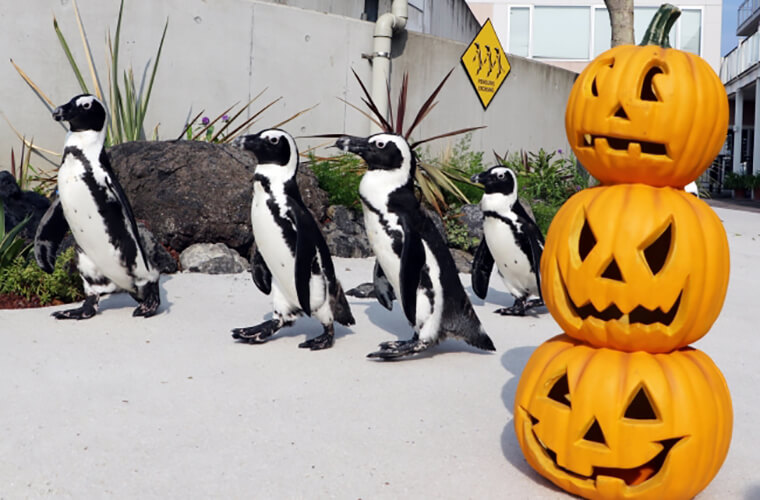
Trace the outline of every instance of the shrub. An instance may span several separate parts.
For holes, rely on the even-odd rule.
[[[82,282],[75,268],[76,257],[74,248],[72,247],[62,253],[57,259],[54,271],[51,275],[44,272],[33,259],[27,259],[22,256],[16,257],[11,264],[0,269],[0,294],[14,294],[23,297],[28,300],[37,297],[42,305],[48,305],[57,300],[66,303],[81,300],[84,296]]]
[[[359,198],[359,184],[365,169],[362,159],[355,155],[347,154],[329,158],[318,158],[310,153],[309,158],[309,166],[317,178],[320,187],[328,193],[330,205],[343,205],[358,211],[362,210]]]

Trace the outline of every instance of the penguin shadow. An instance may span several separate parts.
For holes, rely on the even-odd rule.
[[[760,483],[757,483],[750,486],[745,492],[743,496],[743,500],[755,500],[760,499]]]
[[[489,288],[487,295],[485,300],[478,297],[474,292],[471,286],[467,286],[464,290],[469,294],[472,305],[483,306],[490,304],[496,306],[489,312],[496,315],[495,311],[502,308],[511,307],[514,303],[514,297],[508,292],[497,290],[493,288]],[[527,310],[524,317],[538,318],[539,315],[549,312],[545,305],[538,307],[533,307]]]
[[[514,417],[506,423],[502,433],[501,440],[502,452],[507,460],[517,469],[528,477],[535,483],[558,492],[565,492],[539,474],[527,463],[517,440],[514,427]],[[513,348],[505,352],[501,360],[504,367],[512,376],[502,388],[502,400],[508,412],[513,415],[513,410],[516,391],[520,376],[533,352],[538,346],[523,346]]]

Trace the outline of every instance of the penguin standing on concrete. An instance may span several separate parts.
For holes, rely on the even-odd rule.
[[[70,229],[77,245],[77,266],[83,280],[86,297],[82,307],[52,313],[57,319],[87,319],[96,314],[100,296],[120,291],[127,291],[139,304],[132,316],[150,317],[155,314],[160,304],[159,287],[159,274],[147,257],[140,239],[132,209],[112,169],[104,147],[106,132],[107,114],[104,106],[95,96],[85,94],[74,97],[66,104],[54,109],[53,118],[57,121],[68,121],[70,128],[65,141],[62,163],[58,172],[58,197],[45,214],[38,227],[35,239],[35,256],[40,267],[47,272],[53,272],[57,250],[66,233]]]
[[[381,343],[380,350],[367,355],[372,358],[391,359],[420,353],[449,336],[460,339],[478,348],[491,351],[495,348],[476,315],[460,281],[453,259],[443,238],[427,215],[422,211],[414,192],[413,179],[416,167],[416,157],[403,136],[390,133],[380,133],[367,138],[344,136],[337,140],[336,146],[343,150],[359,155],[366,161],[368,168],[360,183],[359,191],[364,213],[367,235],[377,259],[374,283],[377,296],[381,304],[390,309],[394,295],[399,298],[405,314],[415,331],[413,339]]]
[[[485,191],[480,203],[484,218],[483,223],[484,238],[475,253],[472,266],[472,287],[476,295],[483,300],[486,296],[494,262],[508,290],[514,297],[514,305],[499,309],[494,312],[506,315],[524,316],[528,309],[543,305],[541,298],[539,265],[544,245],[543,235],[534,220],[530,218],[518,200],[517,191],[517,177],[511,169],[499,165],[473,176],[470,181],[484,185]]]
[[[281,328],[292,324],[299,315],[315,316],[323,325],[323,334],[302,343],[298,347],[318,350],[332,347],[334,338],[333,320],[347,326],[355,323],[342,288],[336,277],[330,253],[321,231],[303,201],[296,183],[296,173],[298,165],[298,152],[294,139],[287,132],[277,129],[269,129],[254,135],[241,136],[232,143],[236,146],[252,153],[258,158],[255,171],[251,214],[253,234],[257,245],[252,264],[253,281],[264,294],[273,293],[274,318],[252,327],[233,329],[233,338],[250,343],[263,343]]]

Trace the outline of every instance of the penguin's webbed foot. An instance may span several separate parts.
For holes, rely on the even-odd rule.
[[[245,343],[254,344],[258,344],[266,342],[280,327],[280,322],[274,319],[250,327],[236,328],[232,330],[232,335],[233,339],[239,340]]]
[[[326,349],[332,347],[334,340],[334,335],[332,331],[325,331],[324,333],[314,338],[308,340],[299,344],[298,348],[307,348],[313,350],[319,350]]]
[[[133,317],[143,317],[147,318],[155,315],[160,305],[160,295],[157,281],[145,286],[144,298],[140,300],[138,298],[139,305],[133,312]]]
[[[538,299],[531,299],[527,301],[526,300],[525,309],[527,310],[533,308],[546,306],[543,300],[536,298]]]
[[[421,340],[416,337],[410,340],[400,341],[394,341],[384,342],[379,345],[380,349],[367,355],[368,358],[379,358],[385,360],[390,359],[394,359],[419,353],[427,349],[433,345],[433,342]]]
[[[510,316],[524,316],[526,309],[525,304],[522,299],[516,298],[513,305],[509,307],[497,309],[495,312],[501,315]]]
[[[52,316],[58,319],[75,319],[77,320],[88,319],[94,316],[97,312],[97,306],[99,298],[97,295],[91,295],[86,297],[84,303],[78,308],[70,309],[62,311],[57,311],[52,313]]]

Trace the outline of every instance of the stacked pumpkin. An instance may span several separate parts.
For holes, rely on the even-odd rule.
[[[568,492],[590,498],[691,498],[714,478],[727,454],[732,432],[732,408],[726,381],[709,356],[687,345],[705,335],[719,314],[726,293],[729,271],[729,255],[726,235],[718,216],[702,201],[682,189],[704,171],[723,145],[729,117],[726,92],[709,65],[697,56],[667,47],[668,32],[680,13],[674,6],[663,5],[655,16],[641,46],[618,46],[600,55],[581,73],[571,92],[566,114],[566,130],[575,155],[602,185],[579,192],[563,205],[549,229],[541,263],[542,291],[546,305],[565,333],[539,346],[526,365],[517,389],[514,416],[517,437],[526,459],[538,472]]]

